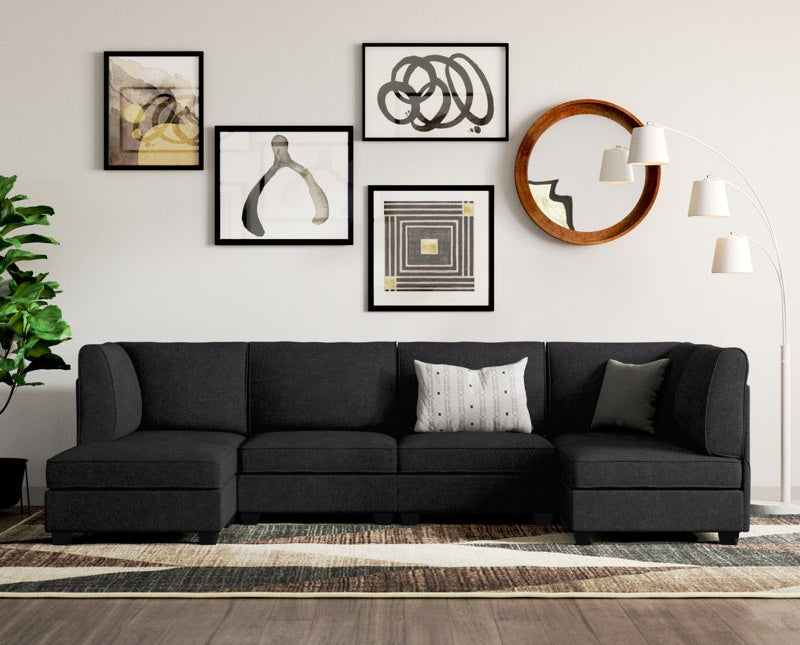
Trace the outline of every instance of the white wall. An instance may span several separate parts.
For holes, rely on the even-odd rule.
[[[656,206],[636,231],[614,242],[593,247],[568,246],[543,234],[523,212],[514,189],[513,166],[519,140],[538,115],[559,103],[576,98],[600,98],[620,104],[639,116],[692,132],[737,160],[761,193],[783,241],[790,294],[800,282],[800,262],[790,242],[800,234],[795,197],[800,146],[797,71],[800,60],[800,4],[790,0],[676,0],[659,4],[627,0],[504,1],[492,4],[474,0],[396,1],[142,0],[136,3],[49,0],[5,3],[0,64],[0,174],[19,174],[18,189],[57,209],[51,233],[61,240],[46,267],[64,286],[59,301],[75,333],[61,353],[75,366],[80,345],[110,340],[511,340],[686,340],[744,347],[751,359],[753,482],[758,487],[778,487],[778,285],[765,258],[757,256],[754,276],[712,276],[709,271],[714,238],[733,228],[763,238],[766,233],[744,199],[732,197],[733,220],[690,222],[685,217],[690,182],[710,171],[734,179],[727,168],[697,145],[671,138],[672,165],[666,168]],[[205,52],[206,167],[213,169],[213,124],[355,124],[355,245],[347,247],[213,247],[213,171],[102,171],[102,54],[103,50],[201,49]],[[384,183],[486,183],[496,185],[496,311],[492,313],[367,313],[366,308],[366,185]],[[471,41],[510,43],[510,141],[506,143],[360,143],[360,42]],[[45,458],[75,443],[73,372],[45,373],[46,387],[22,390],[0,422],[0,455],[30,457],[32,485],[43,488]],[[800,321],[800,297],[790,310]],[[800,420],[800,396],[793,396]]]

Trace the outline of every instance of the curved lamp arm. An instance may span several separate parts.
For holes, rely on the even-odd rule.
[[[776,272],[778,278],[781,295],[782,313],[782,344],[786,346],[788,337],[788,327],[787,300],[784,274],[779,246],[770,220],[766,212],[760,202],[755,199],[737,185],[725,179],[711,175],[715,179],[720,180],[743,195],[751,204],[760,215],[770,235],[770,237],[775,254],[775,258],[764,246],[754,239],[748,236],[751,241],[764,251]]]
[[[647,124],[656,126],[668,131],[679,134],[697,143],[713,152],[729,164],[737,173],[748,187],[759,206],[759,210],[763,213],[767,213],[754,187],[741,170],[730,158],[715,148],[694,136],[678,129],[658,123],[648,121]]]
[[[747,236],[743,236],[762,250],[769,260],[778,277],[781,293],[782,319],[782,345],[787,345],[788,333],[787,302],[783,277],[783,273],[780,264],[779,255],[777,262],[768,249],[754,238]],[[742,235],[742,234],[731,232],[732,235]]]
[[[776,271],[778,277],[781,296],[782,326],[782,345],[788,345],[788,323],[787,302],[785,281],[780,251],[772,223],[762,202],[755,188],[742,171],[728,156],[695,136],[681,130],[655,122],[648,121],[647,125],[659,127],[666,131],[673,132],[697,143],[717,155],[733,168],[749,189],[749,193],[730,181],[712,175],[713,179],[718,179],[734,189],[745,197],[755,209],[764,223],[769,233],[771,242],[774,249],[775,257],[762,245],[754,240],[750,239],[765,252]]]

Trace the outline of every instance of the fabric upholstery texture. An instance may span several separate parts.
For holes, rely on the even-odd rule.
[[[241,471],[249,473],[396,473],[396,440],[391,435],[362,431],[322,430],[297,430],[268,432],[257,435],[247,440],[241,448]]]
[[[398,441],[399,473],[512,473],[516,472],[531,473],[548,467],[554,458],[554,447],[547,439],[536,434],[467,432],[452,433],[428,433],[407,435]]]
[[[555,439],[565,481],[570,488],[740,488],[742,484],[742,463],[737,459],[711,456],[698,453],[663,439],[634,430],[605,430],[582,433],[569,433]]]
[[[236,433],[199,431],[138,431],[114,441],[93,442],[69,449],[49,459],[46,468],[47,486],[52,489],[153,489],[157,488],[204,489],[219,488],[237,474],[237,449],[245,438]]]
[[[342,473],[312,474],[305,473],[249,474],[238,475],[238,508],[244,512],[279,513],[363,513],[394,512],[397,507],[397,476],[393,474],[346,474]]]
[[[202,430],[247,433],[246,400],[246,372],[248,347],[246,343],[120,343],[130,356],[137,373],[142,394],[143,407],[142,430]]]
[[[609,426],[633,429],[651,433],[655,432],[656,403],[669,359],[665,358],[643,364],[630,364],[608,359],[599,395],[591,424],[592,428],[605,427]]]
[[[417,419],[414,432],[449,432],[466,431],[531,433],[532,429],[525,388],[524,374],[528,360],[526,356],[518,362],[506,365],[486,367],[476,370],[455,366],[414,361],[418,384]]]
[[[397,347],[398,392],[397,390],[399,430],[402,435],[412,432],[416,422],[416,412],[418,396],[418,387],[414,361],[417,360],[428,363],[454,365],[473,369],[513,363],[527,357],[528,361],[525,371],[525,380],[527,404],[533,428],[539,428],[544,424],[546,395],[545,344],[540,342],[501,342],[497,343],[481,342],[400,342]]]
[[[79,378],[77,386],[78,423],[78,443],[85,443],[97,441],[110,441],[124,436],[134,431],[139,427],[142,417],[142,397],[137,376],[129,356],[120,345],[113,343],[85,345],[79,352]]]
[[[743,453],[746,418],[744,395],[748,372],[748,362],[745,353],[739,349],[697,345],[688,358],[675,392],[674,404],[671,409],[673,432],[697,449],[711,455],[735,457],[741,457]]]
[[[678,343],[586,343],[554,342],[547,345],[549,391],[548,436],[565,432],[583,432],[590,428],[602,384],[606,363],[610,358],[621,362],[640,364],[667,357],[668,352]],[[671,378],[671,371],[668,366],[663,387],[668,385]]]
[[[549,513],[556,511],[557,489],[553,484],[555,473],[543,468],[534,473],[519,472],[470,474],[412,473],[398,475],[397,511],[404,513],[489,514],[487,515]]]
[[[561,508],[562,518],[573,531],[688,531],[692,532],[717,531],[745,531],[748,524],[746,507],[743,503],[743,491],[734,489],[722,490],[610,490],[606,489],[584,490],[567,489]]]
[[[236,512],[236,479],[232,478],[217,489],[90,490],[48,490],[45,494],[45,529],[52,532],[94,531],[107,532],[172,532],[219,531],[230,521]]]
[[[393,342],[358,343],[307,343],[275,342],[251,344],[249,373],[250,413],[252,431],[333,429],[390,431],[395,418],[396,350]]]

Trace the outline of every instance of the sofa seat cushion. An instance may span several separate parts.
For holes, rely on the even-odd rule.
[[[248,439],[241,447],[241,472],[248,473],[396,473],[396,441],[392,436],[376,432],[339,430],[295,430],[266,432]]]
[[[399,473],[531,473],[551,465],[555,451],[553,445],[545,438],[537,434],[469,432],[416,434],[403,437],[398,443]]]
[[[742,469],[740,461],[733,458],[717,457],[696,453],[684,447],[655,436],[647,435],[637,431],[617,429],[601,431],[563,434],[554,440],[559,456],[565,481],[572,489],[623,488],[654,488],[658,489],[679,488],[740,488],[742,484]]]
[[[52,489],[211,489],[220,488],[237,474],[237,449],[244,439],[240,434],[227,432],[157,430],[153,431],[136,431],[117,440],[83,444],[60,453],[47,461],[47,486]]]

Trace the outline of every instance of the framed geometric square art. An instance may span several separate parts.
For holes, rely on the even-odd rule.
[[[392,140],[508,141],[508,43],[440,44],[406,43],[363,43],[362,48],[362,112],[363,140],[385,141]]]
[[[215,244],[353,244],[352,176],[353,156],[353,126],[215,126],[216,199]]]
[[[443,311],[494,311],[493,266],[493,186],[368,186],[369,214],[368,309],[372,311],[385,310]]]
[[[203,53],[198,51],[174,52],[114,52],[104,52],[105,105],[104,130],[104,166],[106,170],[129,169],[149,170],[174,169],[203,170]]]

